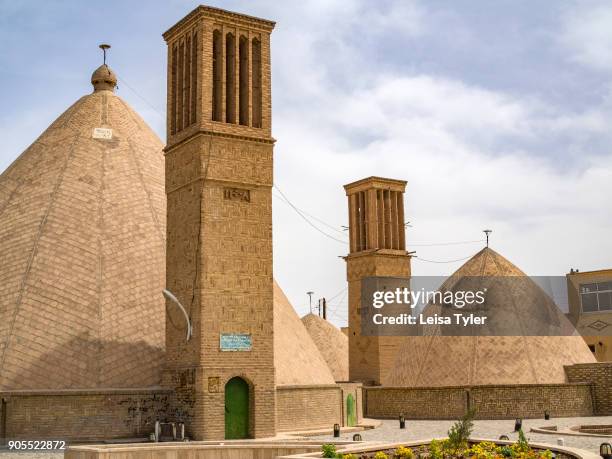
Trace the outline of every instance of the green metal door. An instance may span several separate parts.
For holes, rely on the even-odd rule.
[[[234,377],[228,381],[225,387],[225,439],[241,439],[248,438],[249,398],[249,387],[245,380],[239,377]]]
[[[348,394],[346,402],[347,408],[347,425],[350,426],[354,426],[357,424],[356,415],[356,411],[355,400],[352,394]]]

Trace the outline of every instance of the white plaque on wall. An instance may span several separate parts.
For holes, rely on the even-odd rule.
[[[107,140],[112,139],[112,129],[106,128],[94,128],[92,133],[92,137],[95,139],[100,139]]]

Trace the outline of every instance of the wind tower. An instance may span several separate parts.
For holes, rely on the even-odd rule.
[[[349,302],[349,380],[374,385],[385,384],[386,377],[393,365],[399,347],[405,338],[400,336],[361,336],[361,291],[363,278],[372,277],[380,277],[409,278],[411,274],[410,255],[406,252],[403,197],[406,185],[406,181],[376,177],[369,177],[344,186],[348,198],[349,222],[350,252],[346,258]]]
[[[188,433],[196,440],[219,440],[227,438],[256,438],[276,435],[275,374],[273,347],[273,297],[271,189],[273,177],[273,140],[271,131],[270,37],[275,22],[205,6],[199,6],[162,35],[168,45],[167,90],[167,145],[165,151],[167,209],[167,288],[181,303],[189,317],[193,331],[191,338],[186,339],[186,321],[180,308],[173,301],[167,300],[165,384],[176,389],[176,415],[187,421]]]

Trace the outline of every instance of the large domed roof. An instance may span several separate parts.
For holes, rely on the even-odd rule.
[[[162,143],[136,112],[114,93],[116,75],[104,64],[92,74],[93,93],[83,97],[67,110],[0,176],[0,280],[0,390],[43,389],[146,387],[160,384],[165,344],[165,301],[161,293],[165,285],[165,241],[166,223]],[[326,363],[280,287],[274,283],[274,342],[277,385],[333,384],[334,379]]]
[[[434,331],[426,336],[408,337],[397,356],[395,364],[384,384],[390,386],[425,387],[506,384],[565,383],[564,365],[593,362],[594,358],[583,339],[576,333],[571,336],[441,336]],[[548,304],[553,301],[516,266],[490,248],[485,248],[469,260],[444,283],[442,290],[452,290],[468,279],[489,276],[493,279],[506,279],[509,284],[504,287],[505,297],[493,297],[494,307],[504,310],[501,316],[510,321],[523,321],[523,327],[534,326],[542,316],[552,311],[554,305]],[[559,328],[572,327],[565,317],[559,317]],[[512,278],[523,278],[519,284],[526,288],[513,289]]]
[[[328,321],[310,312],[301,319],[316,346],[326,362],[331,371],[335,381],[349,381],[348,359],[348,336]]]
[[[0,389],[34,389],[116,387],[135,387],[159,383],[163,354],[164,326],[164,302],[161,291],[165,283],[165,205],[162,142],[133,110],[109,88],[99,88],[80,99],[67,110],[0,176],[0,280]],[[113,74],[108,68],[105,84],[113,85]]]
[[[274,356],[276,372],[276,382],[277,386],[296,385],[317,385],[334,384],[334,378],[326,362],[292,306],[278,284],[274,281]]]

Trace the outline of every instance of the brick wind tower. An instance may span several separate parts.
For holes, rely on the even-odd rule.
[[[406,338],[399,336],[361,336],[361,295],[362,279],[369,277],[382,277],[409,278],[411,274],[410,255],[406,252],[403,197],[406,185],[405,181],[376,177],[369,177],[344,186],[348,198],[349,216],[350,252],[346,258],[349,302],[349,380],[372,385],[385,385],[387,374],[393,366],[399,347]]]
[[[186,310],[194,330],[188,339],[187,323],[179,305],[169,299],[166,304],[166,362],[163,384],[176,390],[175,418],[185,420],[189,436],[198,440],[219,440],[227,438],[256,438],[276,435],[275,374],[273,348],[273,297],[271,189],[273,177],[273,140],[271,133],[270,37],[275,22],[200,5],[163,35],[168,47],[167,147],[166,152],[167,240],[166,286]]]

